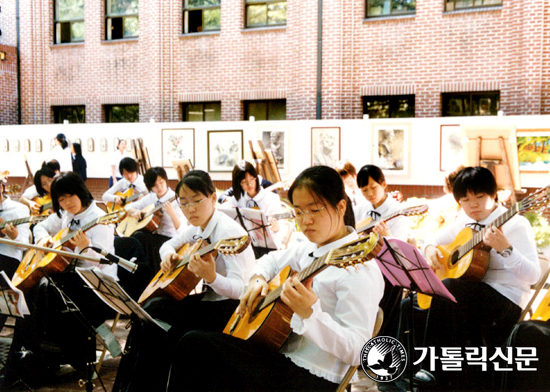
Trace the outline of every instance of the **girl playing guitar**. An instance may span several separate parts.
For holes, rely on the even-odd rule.
[[[182,338],[174,351],[168,387],[168,391],[223,390],[240,391],[297,390],[334,391],[349,366],[359,364],[361,348],[371,337],[383,288],[382,274],[375,262],[369,262],[351,273],[342,269],[328,267],[305,284],[294,278],[287,279],[282,287],[281,300],[294,311],[290,323],[293,332],[278,353],[228,335],[203,331],[191,331]],[[303,171],[295,180],[288,192],[289,199],[295,208],[297,224],[308,239],[286,250],[271,252],[258,260],[247,290],[240,302],[239,309],[242,313],[252,310],[252,305],[257,298],[266,295],[269,281],[288,265],[297,272],[307,268],[315,258],[358,238],[354,228],[353,215],[347,215],[346,210],[352,207],[345,193],[343,181],[334,169],[324,166],[314,166]],[[348,222],[346,216],[352,217]]]
[[[55,161],[51,161],[47,163],[44,163],[40,170],[37,171],[34,176],[34,185],[26,189],[22,195],[20,202],[28,206],[32,215],[49,214],[51,209],[51,204],[50,189],[54,176],[59,173],[59,164]]]
[[[169,323],[172,327],[167,333],[154,326],[134,324],[128,340],[132,342],[130,352],[122,358],[116,384],[122,389],[128,391],[150,391],[164,389],[168,375],[169,365],[172,350],[183,334],[192,329],[200,329],[221,331],[237,305],[239,296],[243,293],[245,284],[250,276],[255,260],[251,247],[247,247],[242,253],[231,256],[220,255],[215,258],[211,253],[202,258],[195,254],[192,258],[187,268],[197,276],[203,279],[207,289],[201,294],[188,296],[179,302],[170,297],[155,297],[144,303],[144,309],[154,317]],[[180,198],[181,208],[190,225],[185,227],[183,231],[161,247],[160,252],[162,259],[161,268],[166,273],[180,260],[176,251],[187,243],[193,243],[206,238],[212,244],[222,239],[246,235],[246,231],[236,222],[215,208],[216,200],[215,188],[208,173],[200,170],[192,170],[186,174],[177,186],[176,191]]]

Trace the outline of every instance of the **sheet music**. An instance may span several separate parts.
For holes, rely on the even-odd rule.
[[[168,324],[153,318],[136,302],[129,296],[114,278],[103,273],[98,267],[86,268],[77,267],[76,270],[81,277],[105,303],[119,313],[127,315],[136,314],[142,320],[148,321],[167,331],[171,328]]]
[[[269,225],[267,217],[263,211],[257,209],[247,208],[219,208],[219,210],[225,213],[244,227],[251,239],[251,242],[254,247],[266,248],[275,250],[278,249],[274,234]]]
[[[19,317],[24,317],[24,315],[30,315],[30,312],[26,303],[25,297],[21,290],[15,287],[3,269],[0,273],[0,313],[5,315]]]

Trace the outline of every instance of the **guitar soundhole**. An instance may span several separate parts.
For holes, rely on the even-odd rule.
[[[458,251],[454,251],[451,257],[451,265],[453,265],[453,266],[457,264],[459,260],[459,253]]]

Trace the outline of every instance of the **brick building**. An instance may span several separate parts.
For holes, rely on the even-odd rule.
[[[16,9],[14,0],[0,0],[0,125],[9,124],[17,124],[17,53],[16,46],[17,42],[16,35]]]
[[[318,90],[318,64],[321,71],[322,119],[355,119],[364,115],[434,117],[445,115],[494,114],[500,109],[507,114],[550,114],[550,67],[547,60],[550,47],[550,0],[384,0],[322,1],[322,62],[318,62],[318,0],[252,2],[245,0],[207,0],[196,2],[200,7],[190,6],[188,1],[138,0],[87,1],[43,0],[38,2],[19,2],[21,22],[22,123],[53,123],[64,119],[92,123],[129,119],[143,121],[217,120],[241,120],[252,114],[258,118],[299,120],[316,118]],[[6,124],[13,115],[1,110],[0,121]],[[14,23],[6,25],[3,5],[0,19],[8,31],[14,28]],[[68,9],[69,4],[82,4],[80,9]]]

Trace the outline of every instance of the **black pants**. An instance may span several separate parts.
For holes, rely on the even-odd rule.
[[[152,324],[143,324],[139,322],[135,322],[130,332],[127,343],[125,353],[121,360],[114,386],[112,391],[165,391],[171,359],[176,345],[180,338],[186,333],[191,330],[197,329],[213,331],[222,331],[238,304],[238,300],[206,301],[201,301],[202,295],[193,295],[185,298],[181,301],[177,301],[169,297],[159,297],[151,299],[144,305],[144,309],[155,319],[159,319],[171,325],[171,329],[167,332]]]
[[[495,348],[503,345],[518,319],[522,309],[484,282],[472,282],[456,279],[447,279],[442,281],[456,299],[457,303],[438,297],[433,298],[429,313],[426,338],[426,346],[433,346],[437,349],[444,347],[475,347],[486,346],[490,356]],[[479,366],[470,366],[464,365],[461,372],[444,371],[436,366],[436,379],[440,388],[449,388],[472,389],[477,391],[493,389],[491,376],[481,373]]]
[[[154,276],[160,269],[160,265],[161,261],[159,252],[160,248],[164,243],[171,238],[163,235],[150,233],[146,231],[137,231],[131,236],[138,240],[141,244],[146,258],[149,269]]]
[[[168,388],[168,392],[187,391],[314,391],[335,391],[338,385],[320,377],[315,376],[306,369],[298,366],[282,354],[268,350],[252,343],[225,334],[202,331],[191,331],[180,340],[176,348],[170,371]]]

